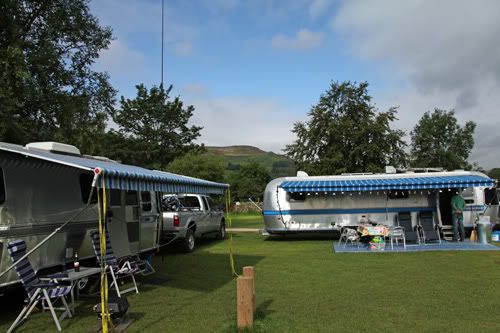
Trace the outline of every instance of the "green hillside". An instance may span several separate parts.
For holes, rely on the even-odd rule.
[[[292,176],[296,174],[296,168],[292,160],[283,155],[281,155],[271,152],[266,152],[258,148],[251,146],[246,146],[242,145],[240,146],[214,147],[207,147],[207,154],[223,157],[228,163],[228,168],[227,166],[228,173],[234,172],[238,170],[240,165],[251,162],[256,162],[260,164],[269,171],[272,178],[287,176]]]

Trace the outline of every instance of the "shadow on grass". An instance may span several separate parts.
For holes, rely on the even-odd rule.
[[[340,235],[338,232],[333,232],[331,233],[321,233],[299,234],[301,233],[296,234],[274,235],[268,236],[264,241],[274,241],[278,242],[283,241],[289,242],[290,241],[298,241],[321,240],[334,240],[339,239]]]
[[[234,280],[234,278],[230,269],[230,263],[228,254],[222,253],[212,253],[199,248],[190,254],[178,254],[164,256],[163,262],[161,258],[155,258],[154,266],[157,271],[152,275],[140,279],[141,284],[140,289],[146,291],[153,290],[159,286],[165,286],[171,288],[208,292],[215,290]],[[234,255],[235,265],[236,272],[241,272],[243,266],[254,266],[265,256],[243,255]]]

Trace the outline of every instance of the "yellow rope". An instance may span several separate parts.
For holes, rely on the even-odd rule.
[[[235,264],[233,252],[233,237],[232,233],[229,233],[229,239],[228,246],[229,258],[231,270],[233,276],[237,277],[239,276],[235,269]],[[231,228],[232,226],[232,220],[230,212],[230,209],[231,197],[229,188],[226,192],[225,198],[226,198],[225,202],[226,206],[226,214],[228,223],[228,227]]]
[[[101,286],[100,290],[101,298],[101,317],[102,333],[108,333],[108,324],[110,321],[110,317],[108,303],[108,285],[106,269],[106,235],[105,226],[107,202],[106,197],[106,189],[104,175],[104,170],[102,170],[101,179],[102,196],[103,196],[102,200],[103,202],[101,207],[100,193],[99,188],[97,188],[98,204],[99,238],[100,236],[100,254],[101,258],[100,262],[101,268]]]

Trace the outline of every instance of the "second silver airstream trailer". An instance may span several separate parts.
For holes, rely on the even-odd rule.
[[[394,225],[398,213],[405,212],[411,213],[412,221],[415,226],[420,212],[432,212],[437,225],[452,225],[450,200],[454,193],[460,192],[465,199],[464,226],[470,228],[480,215],[488,215],[493,222],[498,219],[498,202],[494,180],[479,172],[459,171],[418,173],[414,172],[375,174],[357,174],[333,176],[319,176],[309,177],[303,173],[297,177],[289,177],[274,179],[267,185],[264,195],[264,219],[266,231],[273,234],[339,231],[343,226],[354,226],[362,222],[369,222],[388,225]]]

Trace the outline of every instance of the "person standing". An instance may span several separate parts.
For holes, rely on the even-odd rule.
[[[461,234],[460,235],[460,240],[463,241],[465,240],[465,233],[463,221],[463,212],[465,208],[465,202],[458,189],[455,194],[451,199],[452,216],[453,226],[453,240],[457,242],[457,233]]]

